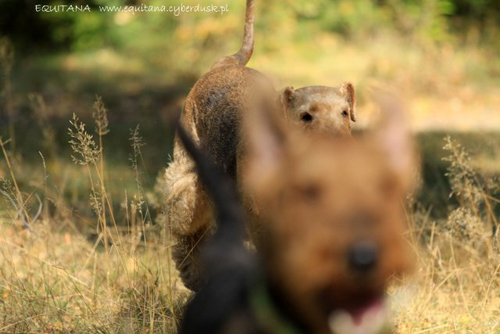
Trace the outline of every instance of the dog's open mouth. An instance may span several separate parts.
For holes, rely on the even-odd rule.
[[[383,297],[376,297],[356,306],[344,309],[337,309],[330,313],[328,321],[330,329],[334,334],[376,334],[380,332],[387,322],[387,310],[385,300]]]

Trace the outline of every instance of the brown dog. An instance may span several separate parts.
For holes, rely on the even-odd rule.
[[[262,227],[265,240],[262,251],[270,289],[285,300],[284,305],[291,305],[289,311],[305,325],[310,333],[347,333],[376,333],[376,329],[383,321],[383,298],[390,278],[405,272],[412,264],[411,252],[405,239],[406,219],[402,202],[408,192],[412,190],[416,159],[414,154],[409,127],[398,101],[385,96],[382,105],[384,110],[381,124],[373,131],[356,140],[313,133],[306,135],[282,125],[279,120],[257,110],[249,113],[249,121],[245,122],[248,135],[248,162],[243,180],[247,193],[251,194],[268,223]]]
[[[245,66],[253,52],[253,35],[254,5],[253,0],[247,0],[246,20],[242,47],[236,54],[223,58],[214,64],[211,70],[196,83],[187,97],[181,119],[181,123],[195,141],[211,158],[218,167],[237,181],[239,173],[243,173],[240,161],[245,154],[241,147],[241,116],[252,107],[258,105],[267,110],[281,109],[287,119],[302,124],[304,128],[344,135],[350,134],[350,120],[355,121],[355,95],[353,85],[345,82],[340,88],[317,86],[307,87],[295,90],[287,88],[278,93],[267,77],[257,71]],[[191,161],[176,138],[174,146],[174,157],[165,174],[165,211],[175,242],[173,256],[185,285],[191,289],[196,289],[200,278],[198,262],[198,245],[210,232],[213,227],[213,218],[210,201],[198,179]],[[248,208],[250,212],[256,213],[259,208]],[[252,221],[259,221],[253,213]]]

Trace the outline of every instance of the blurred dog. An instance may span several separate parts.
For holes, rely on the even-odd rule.
[[[356,141],[324,134],[305,134],[290,127],[278,117],[260,108],[251,111],[245,124],[247,157],[247,171],[243,181],[269,221],[263,227],[266,240],[262,252],[251,254],[242,245],[244,215],[236,200],[236,191],[228,185],[231,180],[209,176],[207,164],[200,163],[203,159],[195,158],[208,190],[214,193],[214,202],[217,213],[218,229],[214,237],[208,244],[205,263],[208,280],[187,307],[181,330],[183,334],[206,333],[308,333],[365,334],[378,333],[385,322],[384,294],[391,278],[402,274],[411,268],[413,262],[409,246],[404,237],[406,222],[402,200],[413,187],[413,174],[416,160],[408,124],[399,102],[387,97],[382,100],[382,118],[377,127]],[[187,143],[188,151],[197,155],[195,144]],[[179,135],[185,142],[187,134],[180,130]]]
[[[378,127],[356,140],[312,133],[307,136],[283,125],[278,118],[257,109],[248,114],[247,129],[248,145],[247,162],[244,184],[269,223],[263,226],[265,239],[263,252],[270,285],[273,290],[281,291],[283,296],[293,307],[293,312],[314,332],[327,333],[329,324],[337,329],[356,325],[363,326],[365,319],[373,328],[373,321],[382,311],[384,292],[391,277],[405,272],[413,262],[404,236],[406,221],[402,201],[405,195],[412,190],[416,159],[408,123],[399,101],[381,92],[382,118]],[[370,333],[366,328],[359,333]]]
[[[253,52],[254,38],[253,34],[254,8],[253,0],[247,0],[247,4],[243,44],[236,54],[222,58],[213,65],[211,70],[198,81],[188,95],[181,118],[181,122],[199,147],[207,153],[217,166],[239,183],[239,174],[244,173],[240,166],[245,153],[241,146],[242,115],[256,105],[271,110],[280,109],[283,118],[313,132],[326,132],[350,136],[351,122],[356,121],[355,110],[355,92],[352,84],[344,83],[340,87],[312,86],[295,90],[289,87],[277,92],[268,78],[261,73],[245,66]],[[165,213],[174,238],[176,242],[173,253],[176,264],[185,285],[195,291],[202,275],[199,270],[199,250],[198,245],[212,233],[213,219],[210,200],[194,171],[194,166],[177,138],[174,145],[173,161],[166,170],[164,183]],[[259,208],[247,208],[247,211],[257,212]],[[253,227],[253,223],[250,228],[253,236]],[[238,189],[244,195],[244,189]],[[251,221],[260,221],[257,217]]]

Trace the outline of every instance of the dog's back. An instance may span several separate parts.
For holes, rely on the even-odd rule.
[[[201,78],[193,88],[188,97],[185,108],[184,115],[187,119],[191,119],[195,129],[201,146],[221,169],[232,177],[236,178],[237,157],[240,135],[242,110],[248,109],[249,98],[255,99],[250,103],[260,105],[264,108],[271,108],[273,103],[273,94],[274,90],[270,82],[258,71],[239,65],[234,65],[216,68]],[[244,95],[240,92],[253,92]]]

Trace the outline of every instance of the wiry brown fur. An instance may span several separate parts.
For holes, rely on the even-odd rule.
[[[254,10],[253,0],[247,0],[246,23],[242,47],[235,55],[224,57],[213,65],[212,69],[197,82],[187,97],[181,118],[181,122],[195,141],[212,159],[218,167],[238,181],[238,174],[245,172],[241,167],[245,154],[241,144],[242,115],[255,106],[270,111],[279,109],[283,110],[285,117],[297,123],[303,124],[303,128],[345,135],[350,133],[350,120],[355,121],[354,111],[355,99],[353,85],[347,83],[338,88],[313,86],[295,90],[288,88],[278,93],[266,76],[245,66],[253,51],[253,32]],[[166,195],[165,208],[167,219],[176,240],[175,260],[185,285],[191,289],[196,289],[199,283],[197,261],[197,246],[201,241],[199,235],[209,235],[213,224],[213,219],[209,200],[195,173],[193,165],[176,138],[174,146],[174,159],[167,169],[165,176],[165,191]],[[247,207],[251,217],[250,221],[257,224],[250,224],[251,233],[261,223],[257,208]],[[306,110],[315,116],[314,121],[304,121],[298,115]],[[190,250],[191,244],[196,248]]]

